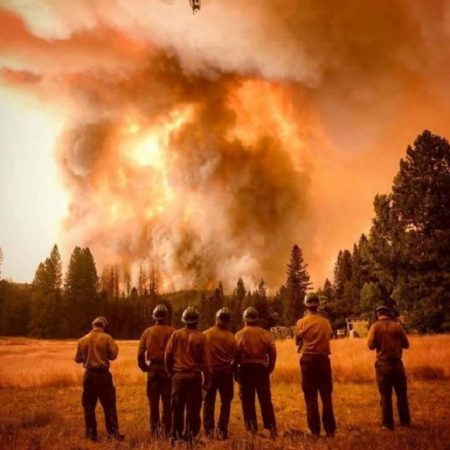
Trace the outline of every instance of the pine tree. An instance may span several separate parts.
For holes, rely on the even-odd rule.
[[[267,295],[267,287],[264,280],[265,279],[261,279],[256,291],[253,293],[254,299],[254,306],[258,312],[260,323],[260,325],[267,329],[269,322],[270,313]]]
[[[378,287],[377,288],[381,294],[382,302],[388,305],[391,303],[391,295],[398,281],[402,266],[407,259],[406,253],[406,249],[403,245],[403,233],[400,225],[395,216],[395,212],[393,206],[392,195],[377,195],[374,201],[375,217],[370,231],[368,244],[370,256],[371,273],[371,277]]]
[[[202,291],[198,307],[200,315],[199,326],[200,329],[206,329],[214,325],[215,321],[215,315],[218,310],[223,307],[225,302],[225,298],[223,292],[222,284],[220,281],[218,285],[214,290],[212,294],[208,294]]]
[[[365,284],[372,281],[370,261],[370,252],[368,240],[365,234],[362,234],[358,243],[354,245],[351,261],[352,261],[351,273],[352,271],[351,280],[353,295],[353,304],[355,312],[361,308],[360,299],[361,290]]]
[[[400,170],[394,180],[392,195],[392,211],[396,226],[400,231],[399,245],[403,251],[398,275],[392,295],[409,314],[415,326],[422,330],[440,331],[450,325],[450,224],[450,193],[450,146],[448,141],[425,130],[416,140],[413,147],[408,147],[405,159],[400,161]]]
[[[379,304],[383,303],[383,296],[378,284],[373,282],[368,282],[363,285],[360,294],[360,307],[362,311],[371,316]]]
[[[94,260],[89,248],[82,249],[77,246],[72,253],[66,274],[64,286],[65,316],[68,326],[68,334],[71,336],[76,336],[88,329],[94,316],[105,312],[100,310],[97,297],[98,283],[98,278]]]
[[[416,140],[413,147],[408,147],[405,159],[400,161],[400,169],[394,180],[392,193],[388,195],[377,195],[374,202],[375,214],[366,249],[368,273],[361,289],[361,305],[362,309],[373,308],[375,301],[399,308],[406,313],[412,325],[422,331],[430,330],[437,331],[450,329],[450,275],[448,269],[450,265],[450,208],[446,207],[450,202],[450,145],[446,140],[425,130]]]
[[[346,284],[350,283],[352,279],[352,256],[349,250],[340,250],[338,255],[334,270],[334,287],[338,298],[342,299],[343,297]]]
[[[284,313],[284,309],[286,302],[286,287],[282,285],[279,290],[271,300],[270,305],[271,320],[269,322],[271,326],[284,325],[284,319],[285,315]]]
[[[231,312],[231,327],[234,332],[241,327],[242,323],[242,317],[244,306],[244,302],[246,295],[246,290],[244,282],[242,278],[240,277],[237,282],[236,287],[233,292],[232,296],[230,297],[230,301],[229,305]]]
[[[61,317],[61,312],[62,308],[61,301],[62,273],[62,263],[57,245],[52,248],[50,255],[44,263],[40,263],[36,272],[32,287],[32,297],[31,318],[29,326],[29,330],[32,335],[49,338],[59,336],[62,328]]]
[[[290,261],[287,267],[286,295],[287,303],[285,310],[285,323],[288,325],[292,325],[297,319],[303,315],[304,311],[304,299],[306,292],[310,289],[312,285],[309,274],[307,270],[307,265],[304,261],[302,251],[298,245],[292,246]]]

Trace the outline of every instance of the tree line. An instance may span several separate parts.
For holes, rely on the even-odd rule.
[[[354,315],[372,316],[376,305],[385,304],[402,314],[408,325],[421,332],[450,331],[450,147],[448,141],[425,130],[407,150],[405,159],[400,160],[400,169],[394,179],[391,193],[376,196],[374,202],[375,216],[369,233],[362,235],[352,248],[339,251],[335,265],[333,281],[327,280],[317,291],[321,299],[321,310],[332,322],[334,328],[345,327],[345,318]],[[32,285],[24,285],[0,279],[0,335],[29,335],[52,338],[76,337],[88,330],[93,316],[106,314],[111,324],[111,331],[117,338],[137,338],[145,327],[151,323],[151,312],[156,304],[163,303],[169,307],[173,324],[179,327],[182,310],[188,305],[195,305],[201,313],[200,327],[204,329],[213,324],[215,311],[227,305],[232,313],[231,327],[234,331],[240,328],[242,311],[248,306],[255,306],[259,312],[262,325],[268,328],[275,325],[291,326],[304,313],[303,298],[312,286],[301,248],[297,244],[292,247],[289,261],[286,267],[286,281],[273,296],[268,295],[266,282],[262,278],[255,290],[247,289],[242,278],[238,279],[232,292],[226,295],[221,282],[213,291],[192,290],[161,294],[157,271],[140,268],[135,287],[129,269],[116,266],[106,266],[98,276],[93,256],[88,248],[74,247],[65,276],[58,248],[55,244],[50,254],[38,267]],[[3,255],[0,248],[0,267]]]
[[[77,247],[73,250],[65,276],[63,274],[61,257],[56,244],[50,254],[37,268],[33,282],[29,285],[14,283],[4,280],[0,281],[0,309],[2,316],[0,323],[0,335],[28,335],[47,338],[74,338],[87,331],[93,318],[99,315],[106,315],[111,325],[111,332],[118,338],[138,338],[144,328],[151,324],[153,307],[161,303],[166,304],[170,311],[172,324],[181,326],[181,314],[187,305],[196,305],[201,315],[199,326],[203,329],[213,325],[216,311],[224,306],[230,307],[232,315],[231,326],[234,331],[241,327],[242,311],[249,306],[255,306],[259,312],[262,326],[269,327],[281,323],[290,323],[292,317],[298,317],[303,311],[303,297],[310,286],[309,275],[301,250],[297,245],[293,246],[288,266],[286,283],[274,297],[268,297],[266,283],[262,279],[255,290],[247,290],[242,278],[238,279],[235,289],[226,296],[221,282],[213,291],[194,290],[160,294],[157,275],[153,269],[147,274],[140,268],[136,286],[132,286],[128,269],[120,270],[118,266],[106,266],[99,277],[91,249]]]

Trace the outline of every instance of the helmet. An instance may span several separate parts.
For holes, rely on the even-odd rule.
[[[376,315],[381,314],[382,314],[386,315],[391,316],[391,312],[390,308],[385,305],[379,305],[376,309],[375,311]]]
[[[224,307],[217,311],[216,316],[216,320],[220,323],[225,324],[229,323],[231,318],[231,314],[229,308],[225,307]]]
[[[104,328],[105,328],[108,326],[108,322],[106,318],[101,316],[96,318],[95,318],[92,323],[92,326],[100,326]]]
[[[304,303],[306,307],[315,306],[317,307],[318,306],[320,302],[319,297],[315,294],[306,294],[305,296]]]
[[[258,320],[258,314],[257,310],[253,307],[249,307],[247,308],[246,308],[243,314],[243,320],[247,323],[251,324],[257,322]]]
[[[194,324],[198,322],[200,314],[199,313],[194,307],[190,306],[183,311],[182,318],[182,322],[185,324]]]
[[[168,318],[169,314],[168,308],[164,305],[163,304],[159,304],[154,308],[152,316],[154,320],[163,320]]]

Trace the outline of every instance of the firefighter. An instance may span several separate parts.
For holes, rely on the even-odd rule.
[[[218,422],[218,438],[225,440],[228,436],[228,426],[230,414],[230,408],[234,393],[234,367],[236,346],[236,342],[233,334],[227,329],[231,318],[231,314],[228,308],[225,307],[216,312],[216,325],[204,331],[208,355],[209,371],[211,375],[211,380],[210,385],[206,392],[203,408],[203,423],[206,434],[210,437],[214,436],[215,423],[214,418],[214,411],[217,391],[219,392],[221,403],[220,414]]]
[[[238,367],[237,377],[240,385],[240,396],[245,424],[248,431],[255,434],[258,429],[255,405],[255,393],[257,394],[261,409],[264,428],[268,429],[272,438],[277,436],[275,416],[271,397],[270,382],[270,374],[274,371],[276,360],[276,349],[271,333],[258,326],[258,312],[254,307],[249,307],[244,311],[243,318],[245,325],[236,335],[236,360]]]
[[[325,318],[318,314],[319,299],[317,295],[312,294],[305,296],[304,302],[308,312],[304,317],[298,320],[296,327],[296,342],[298,350],[301,354],[300,363],[302,384],[302,388],[306,405],[308,425],[313,436],[320,436],[321,427],[318,402],[318,393],[322,402],[322,423],[327,436],[331,438],[335,435],[336,425],[332,402],[332,375],[330,359],[330,342],[333,332],[330,322]]]
[[[410,416],[407,395],[407,384],[405,372],[402,360],[402,350],[409,348],[409,342],[405,332],[401,324],[396,321],[392,316],[389,308],[385,306],[378,306],[376,310],[377,321],[370,327],[368,338],[368,343],[369,349],[376,350],[376,363],[375,363],[377,383],[381,398],[382,422],[383,427],[390,430],[394,430],[394,425],[392,399],[392,388],[395,392],[397,397],[397,403],[400,422],[400,426],[410,426]]]
[[[111,374],[109,370],[110,362],[118,357],[118,346],[110,335],[104,332],[108,325],[107,320],[103,317],[98,317],[92,323],[92,331],[79,340],[75,357],[75,362],[82,363],[85,370],[83,381],[82,403],[84,410],[86,437],[93,441],[97,441],[97,424],[95,414],[97,401],[99,399],[104,411],[105,423],[108,438],[121,441],[125,437],[119,433],[119,428],[116,407],[116,394]]]
[[[207,388],[209,382],[206,347],[206,338],[201,331],[197,330],[199,315],[198,311],[192,307],[187,307],[182,314],[182,321],[186,326],[174,332],[170,338],[165,353],[165,368],[172,378],[172,406],[173,418],[171,438],[173,443],[183,439],[189,441],[196,437],[200,430],[201,422],[200,414],[202,402],[202,387]],[[186,422],[184,419],[186,413]]]
[[[165,368],[164,359],[165,350],[170,337],[175,330],[172,326],[168,325],[169,312],[166,306],[161,304],[155,307],[152,314],[155,324],[145,330],[141,336],[138,349],[138,365],[141,370],[148,373],[147,382],[147,395],[149,403],[150,415],[150,432],[152,436],[167,437],[171,429],[171,389],[172,385],[170,377]],[[160,421],[159,404],[161,399],[162,405],[162,421]]]

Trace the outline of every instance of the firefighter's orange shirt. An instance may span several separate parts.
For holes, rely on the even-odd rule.
[[[270,332],[258,326],[247,325],[236,334],[237,362],[240,364],[252,363],[261,364],[267,366],[272,370],[275,366],[276,358],[276,347],[272,336]]]
[[[144,331],[140,339],[138,351],[138,356],[144,354],[145,354],[147,359],[151,362],[164,362],[164,355],[167,344],[171,336],[175,330],[175,328],[171,326],[163,324],[155,324]]]
[[[406,334],[401,324],[391,319],[386,318],[376,321],[371,327],[368,336],[368,345],[371,350],[376,349],[377,353],[377,360],[399,360],[402,356],[402,349],[406,349],[409,348],[409,342]]]
[[[166,368],[169,373],[176,372],[199,372],[204,371],[207,367],[206,338],[202,332],[196,329],[186,327],[178,330],[173,333],[170,338],[165,351],[165,360]]]
[[[212,370],[231,366],[235,360],[236,348],[236,342],[233,333],[226,329],[217,326],[213,326],[202,333],[206,336],[206,346],[208,354],[208,361],[209,365]]]
[[[333,333],[331,325],[328,319],[316,313],[308,312],[308,314],[297,322],[296,327],[296,341],[300,348],[302,354],[319,354],[330,355],[330,339]]]
[[[87,369],[91,369],[108,368],[110,364],[109,361],[117,359],[118,353],[118,347],[113,338],[102,329],[98,328],[94,328],[91,332],[81,338],[78,343],[76,354],[74,359],[78,363],[83,363],[83,366]]]

